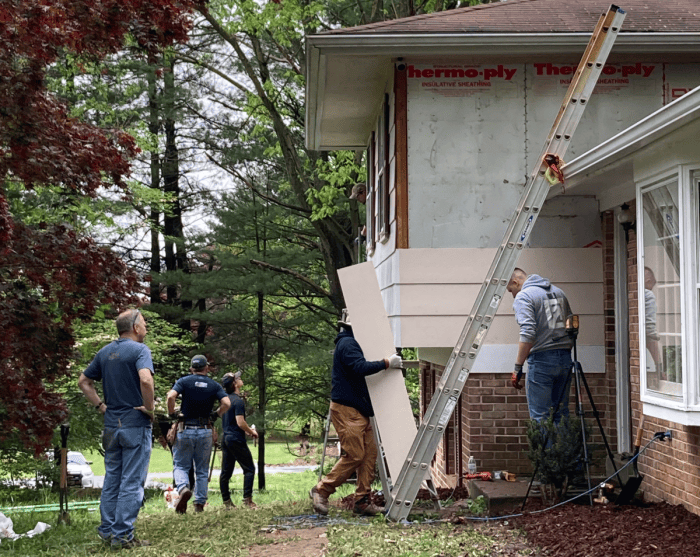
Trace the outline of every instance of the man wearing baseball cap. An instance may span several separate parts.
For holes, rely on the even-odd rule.
[[[234,373],[226,373],[222,379],[222,384],[230,400],[230,409],[222,417],[223,434],[222,447],[222,468],[220,478],[220,488],[225,509],[235,508],[230,499],[229,481],[234,471],[235,464],[237,461],[243,470],[244,478],[243,504],[250,508],[257,508],[252,500],[252,496],[255,468],[250,450],[246,442],[246,433],[256,439],[259,435],[255,430],[249,427],[245,419],[245,404],[240,395],[240,390],[243,386],[242,371]]]
[[[356,200],[362,204],[366,203],[367,193],[367,188],[365,183],[356,183],[353,187],[349,199]]]
[[[197,355],[192,358],[190,367],[191,375],[180,378],[167,394],[167,405],[169,414],[175,414],[175,405],[177,397],[182,396],[181,408],[178,417],[180,422],[176,439],[173,445],[174,478],[180,497],[176,507],[176,513],[185,514],[187,507],[187,503],[192,496],[188,477],[188,473],[193,462],[195,470],[195,512],[202,512],[208,496],[208,471],[213,439],[212,430],[213,426],[211,418],[213,406],[217,399],[221,403],[215,416],[221,416],[230,408],[230,402],[221,386],[215,381],[207,376],[209,369],[209,364],[205,356]]]

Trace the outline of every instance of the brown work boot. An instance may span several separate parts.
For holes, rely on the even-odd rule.
[[[353,509],[354,514],[369,516],[375,516],[383,512],[385,508],[374,505],[370,500],[369,496],[365,496],[355,502]]]
[[[223,501],[224,510],[229,510],[237,508],[234,505],[231,500],[227,500]]]
[[[194,512],[196,513],[200,513],[204,511],[204,504],[195,503],[194,506]]]
[[[312,500],[312,504],[313,508],[318,514],[323,515],[328,515],[328,505],[329,505],[327,497],[323,495],[315,487],[310,490],[310,497]]]
[[[176,514],[185,514],[187,510],[187,504],[192,496],[192,492],[189,488],[185,487],[179,494],[180,496],[179,500],[175,508]]]
[[[257,505],[252,501],[252,497],[247,497],[243,499],[243,505],[247,507],[252,509],[256,509]]]

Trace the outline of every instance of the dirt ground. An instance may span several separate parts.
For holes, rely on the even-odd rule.
[[[619,557],[626,555],[637,557],[694,557],[700,554],[700,517],[689,512],[684,507],[658,503],[630,505],[620,507],[613,504],[593,506],[571,503],[543,512],[538,512],[540,505],[528,503],[527,511],[520,517],[484,522],[475,522],[453,515],[444,517],[458,528],[476,528],[496,540],[495,554],[507,557],[536,556],[545,557]],[[281,555],[288,557],[321,557],[327,554],[328,540],[325,527],[306,527],[289,530],[276,530],[265,534],[272,544],[252,546],[249,550],[250,557],[271,557]],[[336,504],[347,507],[347,502],[341,500]]]

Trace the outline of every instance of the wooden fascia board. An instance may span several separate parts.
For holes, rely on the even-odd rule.
[[[408,153],[407,140],[407,73],[404,65],[397,64],[394,72],[395,104],[394,110],[395,118],[395,141],[396,175],[395,180],[396,202],[396,226],[397,230],[396,249],[407,249],[409,245],[408,206],[408,164],[407,157]]]

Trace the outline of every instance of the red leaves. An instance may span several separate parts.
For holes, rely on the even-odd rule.
[[[55,62],[60,52],[64,50],[101,58],[122,48],[127,34],[132,33],[146,53],[151,54],[173,42],[186,40],[191,23],[189,15],[194,3],[189,0],[5,0],[0,7],[0,93],[3,102],[0,111],[0,181],[9,173],[31,186],[38,183],[58,185],[62,184],[91,195],[99,185],[122,184],[122,177],[129,172],[129,160],[138,152],[134,140],[122,132],[110,132],[87,125],[68,117],[63,106],[45,90],[44,77],[47,66]]]
[[[90,239],[78,236],[70,227],[58,225],[39,230],[16,224],[11,247],[0,254],[0,328],[3,332],[3,341],[0,345],[0,374],[3,378],[3,387],[0,391],[0,406],[5,412],[0,440],[10,435],[17,435],[26,447],[43,448],[51,438],[54,429],[66,416],[66,406],[60,396],[50,392],[51,383],[59,376],[69,374],[68,366],[74,343],[72,328],[74,321],[91,317],[101,304],[123,305],[130,301],[138,288],[137,278],[113,253],[98,246]]]
[[[3,194],[3,185],[9,179],[22,182],[27,189],[40,184],[66,187],[90,196],[101,186],[123,185],[123,177],[129,173],[129,160],[138,152],[133,138],[121,131],[100,129],[69,117],[66,108],[45,89],[46,68],[57,61],[60,53],[67,52],[99,59],[123,49],[127,34],[132,34],[146,57],[177,41],[184,41],[191,24],[189,13],[197,0],[4,0],[0,1],[0,197],[0,330],[4,336],[0,345],[0,375],[4,379],[0,395],[3,425],[0,440],[15,435],[26,445],[39,450],[50,441],[54,429],[65,417],[66,408],[60,396],[48,392],[53,378],[66,374],[73,343],[72,325],[75,320],[90,317],[101,303],[121,303],[137,289],[136,278],[117,257],[65,226],[55,226],[41,230],[14,223]]]

